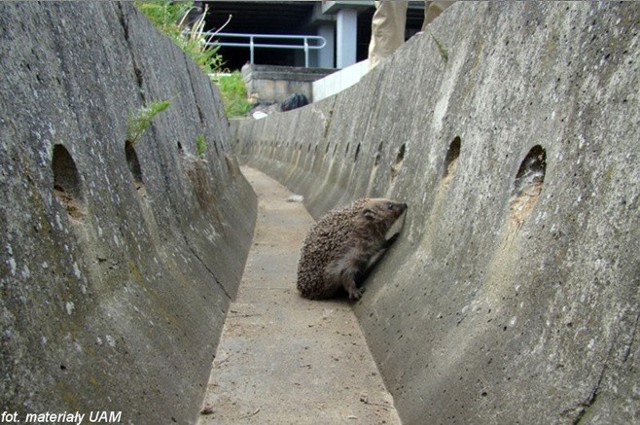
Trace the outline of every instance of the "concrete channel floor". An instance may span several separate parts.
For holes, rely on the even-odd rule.
[[[243,167],[242,171],[253,187],[258,197],[258,214],[254,238],[236,300],[231,304],[213,365],[198,425],[239,424],[320,424],[324,425],[341,424],[400,424],[391,396],[385,388],[351,307],[346,300],[310,301],[300,297],[295,287],[297,264],[302,243],[309,228],[314,222],[301,203],[287,202],[291,192],[264,174],[252,168]]]

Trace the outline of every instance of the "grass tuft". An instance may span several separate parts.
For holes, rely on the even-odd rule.
[[[137,142],[142,135],[147,129],[157,114],[167,109],[171,103],[168,99],[163,101],[155,101],[137,111],[135,115],[130,115],[128,120],[127,133],[127,139],[133,146]]]

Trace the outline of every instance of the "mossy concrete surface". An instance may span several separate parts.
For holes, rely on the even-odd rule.
[[[229,129],[218,94],[207,77],[168,39],[159,33],[129,2],[1,2],[0,7],[0,231],[2,243],[0,250],[0,406],[24,422],[26,414],[104,411],[121,412],[120,422],[142,424],[195,423],[213,358],[230,300],[237,290],[252,235],[256,209],[256,196],[240,172],[229,143]],[[170,100],[169,108],[159,113],[137,141],[127,141],[128,120],[154,101]],[[196,139],[208,142],[203,156],[197,154]]]
[[[361,196],[387,196],[410,204],[402,235],[367,281],[367,291],[354,309],[404,424],[529,423],[640,423],[640,338],[640,182],[639,39],[640,4],[636,2],[457,2],[440,16],[425,33],[414,36],[391,57],[346,91],[310,106],[258,120],[239,122],[236,141],[243,160],[305,196],[305,204],[314,217]]]

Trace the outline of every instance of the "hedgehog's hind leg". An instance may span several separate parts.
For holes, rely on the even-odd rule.
[[[325,270],[325,280],[330,287],[330,290],[334,292],[343,287],[348,294],[350,300],[357,300],[361,298],[364,289],[358,289],[356,279],[361,273],[361,265],[356,261],[343,258],[334,261],[329,264]]]
[[[357,287],[356,276],[361,272],[357,270],[344,270],[340,273],[339,284],[348,294],[350,300],[356,301],[360,299],[364,291],[364,289]]]
[[[358,288],[356,283],[355,278],[352,278],[347,281],[343,281],[343,284],[349,296],[350,301],[351,300],[356,301],[360,299],[364,291],[364,288]]]

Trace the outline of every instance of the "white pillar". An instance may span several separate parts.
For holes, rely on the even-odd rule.
[[[332,25],[326,24],[328,25],[321,25],[318,29],[318,35],[324,37],[326,41],[325,47],[317,51],[318,59],[317,66],[323,68],[334,68],[335,39],[334,33],[334,29]]]
[[[337,68],[344,68],[355,63],[356,63],[357,22],[357,11],[353,9],[348,9],[340,9],[337,14],[337,57],[336,64]]]

